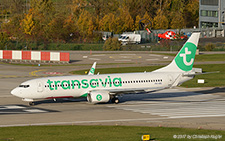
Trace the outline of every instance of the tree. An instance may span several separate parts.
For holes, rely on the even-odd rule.
[[[5,47],[7,44],[9,40],[9,36],[4,32],[0,32],[0,49],[3,50],[5,49]]]
[[[111,38],[111,37],[107,39],[103,46],[103,49],[109,51],[121,50],[122,49],[121,44],[118,40],[118,38]]]
[[[62,31],[65,17],[64,16],[63,14],[59,14],[61,15],[56,15],[50,22],[48,25],[47,34],[49,38],[50,39],[54,41],[57,41],[58,44],[59,40],[61,40],[63,35]]]
[[[193,28],[193,26],[197,26],[199,21],[199,0],[190,0],[185,4],[186,6],[185,5],[184,15],[186,16],[184,16],[186,27],[191,28]]]
[[[116,25],[117,29],[116,27],[115,33],[121,33],[125,31],[133,31],[133,24],[134,22],[127,8],[125,7],[121,8],[120,9],[119,7],[118,12],[119,13],[115,21]]]
[[[77,34],[77,28],[75,24],[74,18],[72,15],[68,15],[70,16],[64,17],[62,18],[66,18],[61,20],[65,20],[63,22],[62,29],[60,30],[62,35],[61,38],[66,42],[73,40],[78,38],[76,32]]]
[[[72,12],[75,17],[79,17],[80,14],[88,4],[89,3],[85,0],[72,0],[72,3],[70,7],[71,7]]]
[[[137,14],[134,27],[135,30],[139,30],[139,21],[142,19],[139,14],[138,16]]]
[[[25,16],[21,23],[22,28],[24,33],[28,35],[31,35],[35,26],[34,24],[33,15],[32,9],[31,8],[28,14],[25,14]]]
[[[89,35],[89,37],[93,35],[93,30],[96,29],[94,21],[94,17],[88,12],[89,11],[83,10],[80,15],[77,22],[77,26],[80,33],[85,40]]]
[[[87,36],[89,37],[93,37],[94,25],[92,18],[90,18],[88,22],[88,27]]]
[[[143,17],[143,19],[146,19],[152,22],[152,18],[150,16],[147,11],[146,11]],[[145,28],[152,28],[150,27],[151,25],[150,24]]]
[[[184,28],[185,26],[184,17],[183,19],[184,7],[184,0],[173,0],[171,12],[171,25],[170,23],[171,28],[178,29]]]
[[[111,32],[116,30],[115,15],[112,13],[110,13],[106,15],[100,20],[99,25],[99,29],[103,31],[110,31]]]
[[[167,29],[169,26],[169,22],[167,18],[164,14],[164,12],[159,9],[158,8],[157,14],[154,18],[154,24],[153,25],[154,29]]]

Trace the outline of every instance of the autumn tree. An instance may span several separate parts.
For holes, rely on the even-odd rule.
[[[143,19],[146,19],[152,22],[152,18],[148,13],[147,11],[146,11],[143,17]],[[151,28],[151,25],[150,24],[145,27],[147,28]]]
[[[154,18],[154,24],[153,25],[154,29],[167,29],[169,27],[169,23],[168,19],[164,13],[164,12],[159,9],[158,10],[155,17]]]
[[[107,39],[103,46],[103,49],[107,51],[111,51],[122,50],[121,44],[118,40],[118,38],[111,38],[111,37]]]
[[[185,27],[185,24],[183,16],[184,10],[184,0],[173,0],[172,7],[171,11],[172,11],[170,15],[171,17],[171,25],[170,23],[171,28],[176,29],[180,29]]]
[[[94,25],[93,21],[93,17],[92,16],[88,11],[84,10],[83,10],[80,15],[77,22],[77,26],[79,31],[82,36],[82,37],[86,38],[86,37],[91,35],[92,33],[93,35],[93,30],[91,29],[94,29],[93,25]]]
[[[187,28],[193,28],[194,26],[198,26],[199,18],[199,0],[190,0],[185,3],[186,7],[185,5],[184,15],[186,16],[184,16],[185,22]]]
[[[0,50],[4,50],[6,45],[8,44],[9,38],[8,34],[4,32],[0,32]]]
[[[33,32],[33,28],[34,30],[35,25],[33,17],[33,11],[31,8],[28,14],[25,14],[25,16],[21,23],[22,28],[24,33],[28,35],[31,35]]]
[[[121,8],[119,8],[118,11],[118,15],[115,21],[116,25],[116,28],[115,33],[121,33],[127,31],[133,31],[133,25],[134,21],[131,16],[127,8],[125,7]]]
[[[85,0],[72,0],[72,4],[70,6],[72,12],[75,17],[79,17],[79,16],[81,13],[85,8],[86,6],[87,8],[88,2]]]
[[[61,20],[63,20],[63,25],[61,30],[59,30],[63,33],[61,33],[62,35],[62,39],[66,42],[74,40],[78,38],[77,33],[77,26],[76,28],[74,17],[72,15],[68,15],[70,16],[64,17],[65,18]]]
[[[113,13],[110,13],[106,15],[100,20],[99,25],[99,29],[103,31],[108,31],[113,32],[111,31],[116,31],[116,27],[115,16]]]
[[[135,30],[139,30],[139,21],[142,19],[140,15],[137,15],[135,19],[137,19],[135,21],[134,28]]]

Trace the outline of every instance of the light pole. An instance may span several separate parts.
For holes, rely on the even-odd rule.
[[[218,22],[218,27],[220,30],[221,26],[221,0],[218,0],[218,19],[219,17]]]

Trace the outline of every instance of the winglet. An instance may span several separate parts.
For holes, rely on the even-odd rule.
[[[89,75],[94,75],[95,70],[96,66],[96,62],[94,62],[88,74]]]

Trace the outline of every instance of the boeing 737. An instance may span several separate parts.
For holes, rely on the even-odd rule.
[[[23,101],[27,101],[31,106],[35,100],[50,99],[64,98],[68,98],[87,97],[87,101],[94,104],[99,103],[106,103],[111,100],[114,104],[119,102],[118,95],[129,92],[134,92],[152,90],[156,90],[174,87],[179,85],[186,81],[190,80],[197,74],[193,66],[200,33],[193,33],[169,65],[151,72],[133,73],[127,73],[105,74],[94,74],[95,68],[96,63],[94,63],[88,75],[83,75],[61,76],[38,78],[34,79],[24,82],[10,92],[13,95],[22,98]]]

